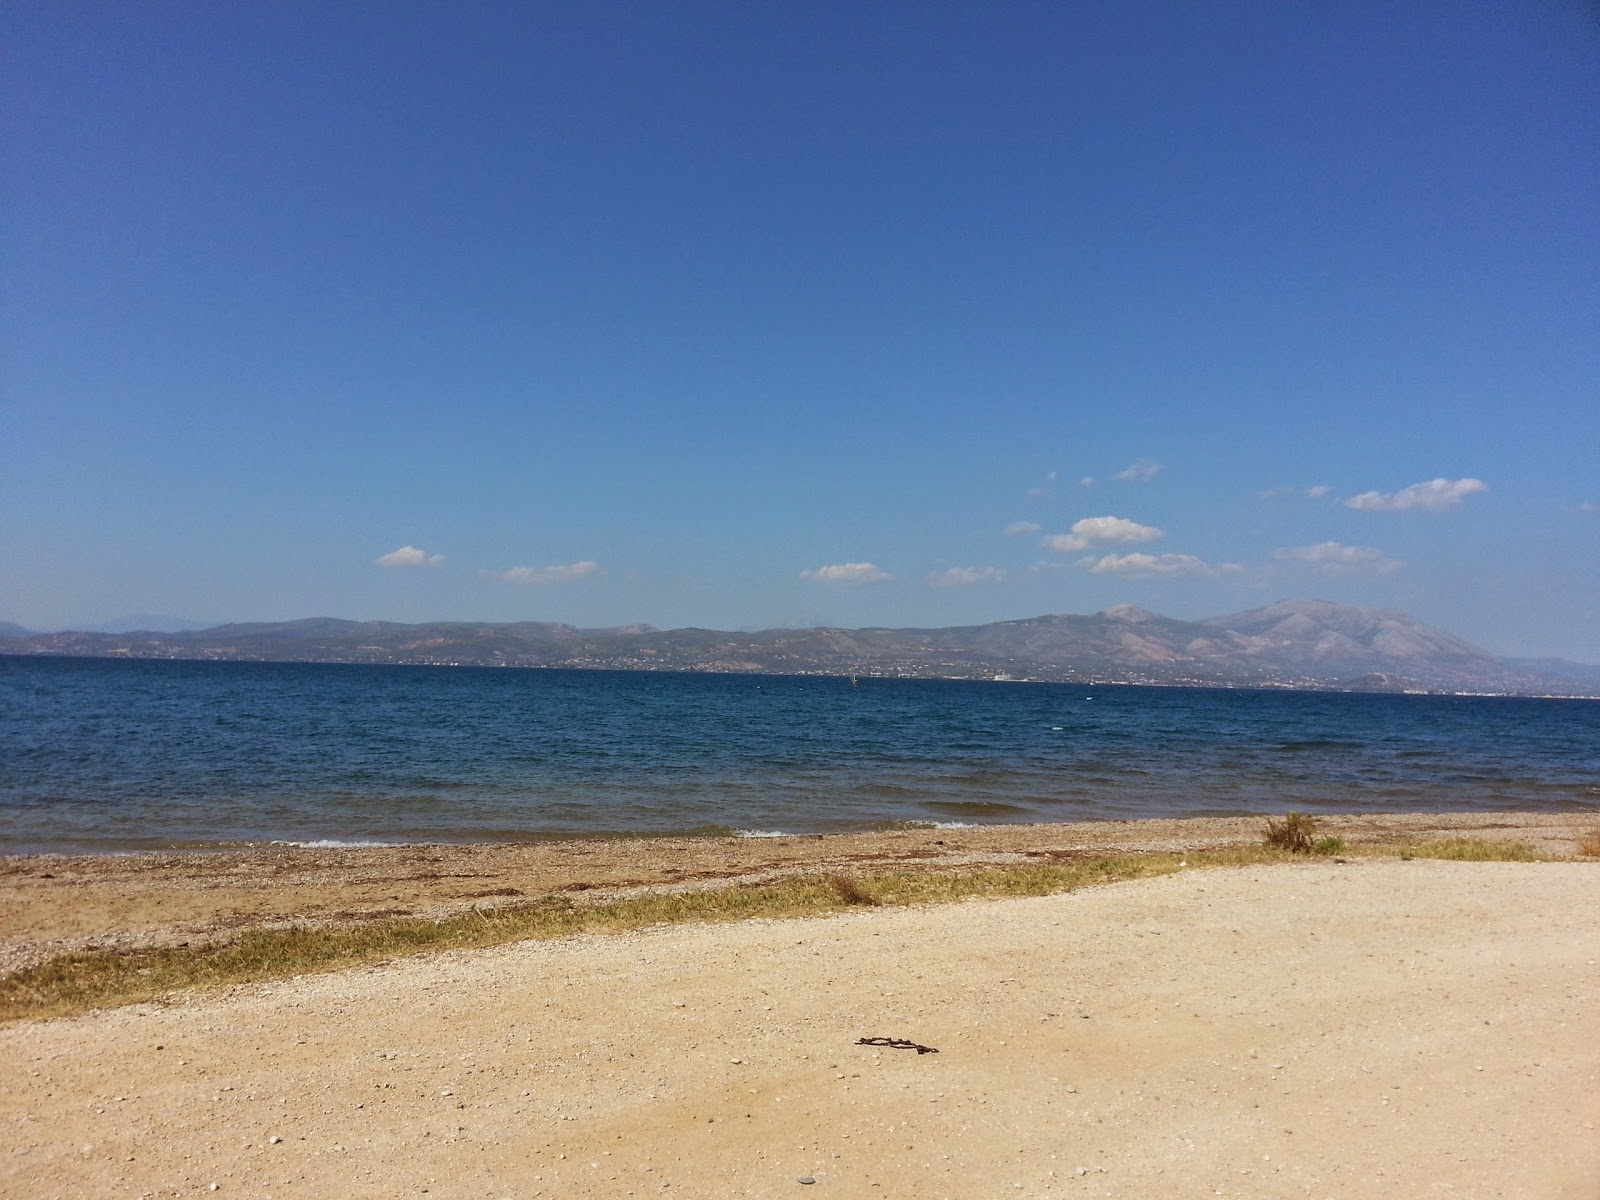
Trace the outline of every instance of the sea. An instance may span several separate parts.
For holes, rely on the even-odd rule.
[[[121,852],[266,844],[363,845],[656,835],[765,836],[912,827],[1304,812],[1569,811],[1600,809],[1600,701],[1037,683],[439,667],[125,660],[0,656],[0,853]]]

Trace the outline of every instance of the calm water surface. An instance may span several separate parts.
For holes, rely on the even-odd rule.
[[[820,832],[924,823],[968,824],[1307,811],[1565,810],[1600,807],[1600,701],[1398,696],[1069,685],[751,676],[0,657],[0,852],[133,849],[275,841],[450,841],[683,832]]]

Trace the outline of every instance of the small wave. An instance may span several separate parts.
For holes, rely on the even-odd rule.
[[[1355,741],[1331,739],[1308,739],[1310,740],[1290,741],[1281,744],[1275,748],[1281,752],[1296,752],[1310,750],[1333,749],[1364,749],[1363,744]]]
[[[365,840],[319,839],[313,840],[280,840],[271,841],[270,845],[312,849],[349,849],[388,848],[404,845],[407,843]]]
[[[734,831],[734,836],[744,838],[772,838],[792,836],[784,831],[770,830],[750,830],[738,829]]]

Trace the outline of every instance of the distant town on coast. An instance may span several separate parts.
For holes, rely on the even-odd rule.
[[[182,632],[38,632],[0,622],[0,654],[156,659],[584,669],[1134,684],[1587,697],[1600,696],[1600,667],[1552,659],[1503,659],[1401,612],[1305,600],[1289,600],[1244,612],[1187,622],[1124,604],[1090,615],[1056,615],[940,629],[842,628],[771,629],[751,633],[692,628],[661,630],[645,624],[594,630],[547,622],[441,622],[418,624],[324,618],[226,625]]]

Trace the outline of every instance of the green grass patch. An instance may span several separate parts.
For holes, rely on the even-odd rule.
[[[1393,844],[1375,848],[1379,854],[1410,859],[1414,858],[1476,862],[1543,862],[1556,860],[1524,842],[1470,837],[1449,837],[1424,841]]]

